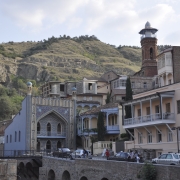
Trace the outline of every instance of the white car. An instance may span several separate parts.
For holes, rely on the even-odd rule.
[[[174,153],[165,153],[167,154],[162,154],[157,158],[152,159],[152,163],[162,164],[169,165],[180,165],[180,160],[178,154]]]
[[[76,150],[69,155],[70,160],[71,159],[78,158],[83,158],[87,156],[86,154],[84,157],[84,150],[82,149],[78,149]],[[88,152],[88,157],[91,156],[91,152],[89,150],[85,150]]]

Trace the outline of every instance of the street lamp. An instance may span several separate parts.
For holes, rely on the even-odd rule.
[[[180,127],[173,127],[170,129],[175,130],[176,130],[177,134],[177,142],[178,154],[180,152],[179,149],[179,131]]]

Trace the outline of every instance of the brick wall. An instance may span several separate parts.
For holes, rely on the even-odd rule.
[[[106,178],[109,180],[139,180],[137,177],[143,166],[143,164],[135,163],[124,162],[112,161],[101,160],[79,159],[74,160],[76,161],[70,160],[66,160],[48,157],[44,157],[46,158],[43,158],[43,166],[40,170],[39,180],[44,180],[48,179],[48,173],[51,169],[53,170],[55,174],[56,180],[65,180],[62,178],[64,171],[68,171],[70,175],[70,178],[74,180],[81,180],[82,177],[86,177],[89,180],[103,180],[101,179]],[[158,180],[175,180],[179,179],[180,175],[180,167],[178,166],[171,166],[155,165],[158,174],[157,179]]]
[[[178,46],[173,46],[173,58],[172,56],[173,60],[173,67],[174,79],[174,83],[180,82],[180,47]]]

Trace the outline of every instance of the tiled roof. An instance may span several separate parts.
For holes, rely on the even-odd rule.
[[[115,108],[119,106],[119,104],[117,103],[108,103],[108,104],[95,108],[94,108],[91,110],[89,110],[83,113],[81,113],[81,116],[86,115],[94,114],[98,114],[102,109]]]

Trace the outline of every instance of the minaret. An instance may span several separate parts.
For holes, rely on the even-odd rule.
[[[139,34],[143,35],[141,37],[142,56],[142,62],[141,75],[145,77],[151,77],[155,75],[157,75],[157,64],[156,60],[157,52],[157,41],[156,34],[155,34],[158,30],[154,28],[152,28],[150,23],[148,21],[145,25],[145,28],[140,31]]]
[[[31,82],[27,82],[27,86],[28,90],[27,91],[27,95],[31,95],[32,93],[32,83]]]

